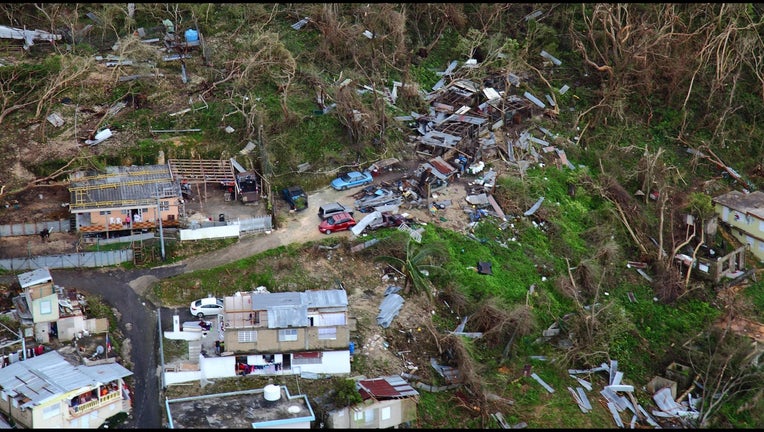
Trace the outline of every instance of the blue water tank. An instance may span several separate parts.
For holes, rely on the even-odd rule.
[[[197,30],[193,29],[189,29],[185,31],[185,36],[186,42],[194,42],[198,41],[198,34]]]
[[[349,345],[349,351],[350,355],[352,355],[354,354],[354,350],[355,346],[354,342],[350,342]]]

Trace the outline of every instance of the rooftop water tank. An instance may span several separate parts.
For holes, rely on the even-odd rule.
[[[264,396],[265,400],[273,402],[279,400],[281,396],[281,392],[279,386],[273,384],[269,384],[264,387]]]
[[[186,42],[194,42],[198,41],[198,32],[193,29],[189,29],[185,31],[185,36]]]

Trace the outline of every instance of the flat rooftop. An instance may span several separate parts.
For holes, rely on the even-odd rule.
[[[280,398],[275,401],[269,401],[264,398],[265,388],[235,392],[213,394],[166,400],[166,408],[171,427],[177,429],[221,428],[236,429],[251,429],[255,422],[257,427],[268,427],[285,426],[291,423],[315,421],[315,416],[306,396],[302,395],[291,396],[285,386],[279,386]]]

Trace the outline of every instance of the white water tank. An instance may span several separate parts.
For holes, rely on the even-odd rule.
[[[277,401],[280,399],[281,395],[280,387],[273,384],[269,384],[264,387],[264,396],[265,400],[273,402],[273,401]]]

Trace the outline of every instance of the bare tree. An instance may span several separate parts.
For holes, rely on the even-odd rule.
[[[699,417],[695,420],[693,426],[701,428],[709,428],[720,408],[739,395],[751,392],[761,391],[764,377],[764,364],[760,363],[763,351],[747,337],[734,334],[731,329],[732,320],[729,316],[720,327],[715,327],[689,343],[697,347],[688,351],[688,361],[699,379],[696,385],[700,390]]]

